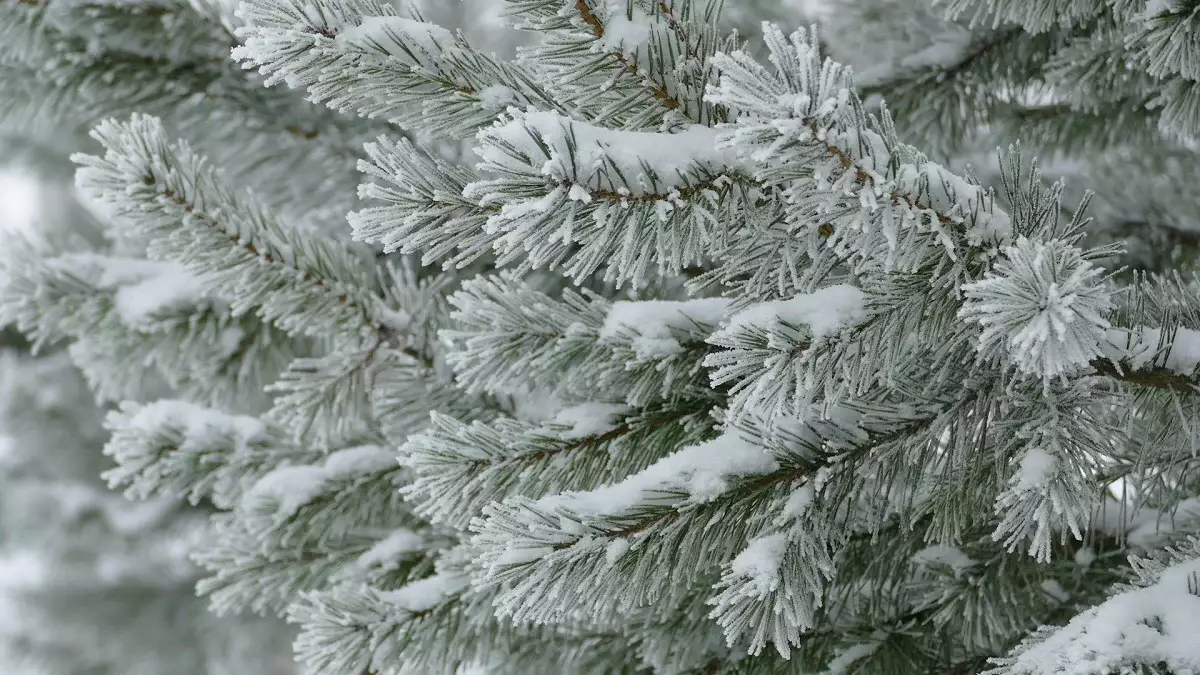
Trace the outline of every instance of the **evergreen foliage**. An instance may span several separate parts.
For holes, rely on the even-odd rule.
[[[41,344],[64,342],[102,400],[122,403],[108,418],[109,484],[135,499],[188,499],[213,511],[191,554],[207,574],[196,586],[218,613],[281,616],[299,627],[294,654],[311,675],[485,673],[1191,673],[1200,670],[1200,490],[1194,477],[1200,348],[1191,175],[1200,120],[1200,10],[1189,0],[954,0],[932,8],[922,0],[859,0],[827,8],[829,59],[817,31],[764,24],[750,42],[727,26],[719,0],[505,0],[504,22],[527,37],[509,58],[483,50],[477,39],[380,0],[246,0],[234,13],[202,0],[3,4],[5,84],[71,124],[95,123],[92,150],[74,155],[77,183],[106,221],[105,242],[85,249],[25,248],[7,261],[0,316]],[[1095,183],[1096,198],[1045,178],[1050,173]],[[981,146],[1004,146],[980,165]]]

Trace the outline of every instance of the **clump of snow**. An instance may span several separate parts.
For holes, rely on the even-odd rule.
[[[280,467],[268,473],[258,480],[243,497],[242,508],[248,511],[259,510],[260,505],[268,504],[272,506],[271,510],[277,518],[284,519],[292,516],[302,507],[323,493],[327,484],[325,470],[317,465]]]
[[[181,308],[194,307],[202,301],[205,291],[205,286],[201,279],[188,271],[180,265],[164,263],[158,274],[133,284],[120,286],[115,295],[115,306],[123,321],[129,326],[139,326],[147,324],[156,315]]]
[[[729,340],[736,333],[752,327],[769,331],[777,331],[784,323],[808,326],[815,341],[834,334],[843,328],[862,322],[866,317],[865,301],[867,296],[860,290],[850,285],[833,285],[808,294],[799,295],[786,300],[768,302],[754,305],[734,315],[726,326],[712,337]]]
[[[1200,634],[1200,597],[1189,591],[1189,581],[1200,575],[1200,558],[1166,567],[1157,583],[1147,587],[1123,592],[1076,616],[1065,626],[1051,631],[1045,640],[1034,643],[1014,658],[1007,672],[1017,675],[1091,675],[1095,673],[1124,671],[1123,666],[1163,664],[1172,672],[1184,673],[1200,671],[1200,651],[1196,647],[1196,636]]]
[[[604,22],[604,34],[597,42],[605,49],[633,56],[643,46],[648,43],[652,35],[652,19],[635,3],[628,3],[623,0],[610,0],[607,4],[608,15]]]
[[[752,539],[745,549],[730,562],[730,571],[734,574],[749,580],[759,597],[776,589],[778,585],[782,558],[787,548],[787,537],[783,532]]]
[[[975,36],[973,32],[968,30],[944,30],[935,35],[932,43],[917,51],[902,57],[899,61],[901,66],[914,69],[953,65],[961,61],[966,50],[971,44]]]
[[[502,553],[490,562],[490,567],[521,565],[541,559],[553,553],[553,548],[542,546],[520,546],[510,542],[505,547]]]
[[[948,169],[934,162],[927,162],[921,165],[911,164],[901,165],[895,178],[895,189],[913,204],[955,221],[973,216],[974,220],[971,228],[967,233],[969,243],[976,245],[987,243],[1005,244],[1010,241],[1013,233],[1011,221],[1007,213],[994,205],[983,187],[972,184]]]
[[[1020,463],[1018,470],[1013,478],[1016,490],[1023,492],[1036,490],[1045,486],[1046,482],[1053,476],[1058,464],[1057,458],[1050,452],[1043,448],[1037,447],[1030,447],[1025,453]]]
[[[599,332],[600,341],[617,342],[623,333],[634,336],[630,344],[640,360],[667,358],[684,350],[676,338],[682,334],[711,331],[726,316],[731,301],[723,298],[709,298],[686,301],[618,301],[613,304]]]
[[[410,612],[424,612],[443,603],[463,590],[469,584],[469,579],[466,575],[442,573],[408,584],[394,591],[382,592],[378,595],[384,602]]]
[[[151,433],[157,433],[167,429],[178,429],[184,437],[181,450],[195,446],[218,445],[233,439],[236,451],[243,451],[249,444],[267,439],[268,433],[266,425],[257,418],[241,415],[233,415],[180,400],[162,400],[139,407],[132,415],[122,415],[116,412],[109,420],[124,427]]]
[[[363,445],[344,449],[331,453],[322,464],[328,479],[343,479],[365,474],[374,473],[394,468],[398,465],[398,460],[395,452],[378,446],[370,445]]]
[[[358,558],[359,565],[365,568],[378,566],[386,570],[395,569],[398,565],[398,559],[406,554],[421,551],[426,543],[424,537],[406,528],[400,528],[392,532],[386,537],[377,542],[367,551]]]
[[[913,555],[912,560],[915,564],[925,567],[945,567],[953,571],[956,577],[960,576],[963,572],[975,565],[975,561],[957,548],[949,545],[935,545],[924,548]]]
[[[536,505],[546,510],[564,509],[584,517],[596,517],[624,513],[646,500],[666,492],[687,492],[691,502],[711,501],[728,489],[728,478],[766,473],[777,470],[780,465],[761,447],[748,441],[736,432],[727,431],[716,439],[682,449],[618,483],[583,492],[569,492],[539,499]]]
[[[606,565],[612,566],[630,547],[630,541],[625,538],[615,538],[606,545],[605,552]]]
[[[1093,550],[1089,547],[1084,546],[1076,551],[1073,557],[1076,564],[1082,567],[1089,567],[1097,557]]]
[[[486,109],[491,110],[503,110],[516,101],[516,96],[512,89],[504,85],[498,84],[494,84],[485,88],[479,93],[481,105]]]
[[[655,194],[667,199],[690,182],[689,175],[696,171],[712,174],[726,174],[741,163],[734,149],[717,145],[718,130],[698,125],[673,134],[609,129],[569,119],[556,113],[540,111],[520,114],[510,122],[481,130],[476,150],[483,161],[480,168],[505,173],[527,174],[532,168],[553,182],[583,186],[587,190],[639,197]]]
[[[813,483],[809,482],[793,490],[789,496],[782,511],[781,516],[784,520],[793,520],[801,517],[806,513],[813,501],[815,496],[815,491]]]
[[[1041,589],[1056,601],[1060,602],[1067,602],[1070,598],[1070,596],[1058,581],[1054,579],[1045,579],[1040,585]]]
[[[179,263],[129,258],[112,258],[91,253],[68,254],[56,259],[56,263],[73,273],[90,279],[99,288],[114,291],[114,306],[123,323],[133,328],[147,328],[155,317],[198,306],[206,302],[206,284],[202,278],[192,273]]]
[[[558,412],[553,420],[554,424],[569,425],[573,428],[562,433],[563,437],[569,439],[577,439],[601,435],[615,428],[613,424],[613,418],[622,414],[627,411],[628,407],[624,405],[596,402],[590,402],[565,408]]]
[[[831,659],[822,675],[843,675],[856,663],[870,656],[877,651],[882,642],[882,640],[856,644],[838,652],[837,656]]]
[[[337,42],[360,49],[382,53],[401,60],[409,65],[435,68],[444,49],[454,45],[454,38],[450,31],[438,25],[397,16],[374,16],[365,18],[359,26],[343,28],[336,37]]]
[[[1107,331],[1105,343],[1101,345],[1105,358],[1124,363],[1134,370],[1157,367],[1188,375],[1192,374],[1200,363],[1200,331],[1183,328],[1178,329],[1171,335],[1164,335],[1159,328],[1146,328],[1132,329],[1112,328]]]
[[[338,451],[329,455],[321,465],[287,466],[276,468],[259,479],[242,497],[242,509],[251,513],[270,512],[275,519],[286,519],[336,484],[359,476],[388,470],[400,466],[396,456],[390,451],[374,446],[359,446]]]

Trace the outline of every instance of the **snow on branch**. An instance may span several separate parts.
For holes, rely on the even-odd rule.
[[[398,16],[393,5],[375,0],[362,0],[305,2],[301,0],[252,0],[239,7],[238,14],[247,24],[236,31],[243,44],[233,50],[234,58],[266,75],[268,86],[280,82],[309,91],[310,99],[340,111],[353,111],[362,116],[384,118],[403,127],[441,135],[464,136],[491,122],[507,105],[555,108],[534,77],[518,67],[471,49],[464,39],[435,24]]]
[[[160,377],[189,399],[246,402],[260,397],[263,385],[275,377],[291,350],[278,344],[282,335],[253,316],[232,317],[228,305],[214,294],[207,282],[176,263],[104,256],[93,253],[72,253],[50,257],[19,248],[0,262],[6,282],[0,285],[0,323],[14,322],[36,340],[47,344],[67,337],[75,364],[84,372],[96,396],[106,402],[160,395],[150,385]]]
[[[552,112],[533,112],[516,116],[512,121],[481,131],[479,152],[485,168],[510,176],[544,175],[547,180],[564,185],[573,192],[572,199],[585,202],[595,199],[642,201],[678,200],[705,187],[719,176],[738,173],[741,165],[734,149],[717,147],[718,132],[710,127],[693,126],[673,134],[609,129],[577,121]]]
[[[455,370],[458,382],[470,391],[519,392],[534,386],[571,399],[582,386],[594,397],[622,401],[637,406],[688,391],[703,399],[712,397],[700,362],[707,350],[704,341],[719,320],[721,300],[706,299],[678,303],[654,302],[611,303],[601,297],[565,290],[558,300],[534,289],[511,274],[470,280],[451,297],[453,328],[440,333],[452,345],[447,360]]]
[[[724,349],[706,356],[704,363],[710,370],[710,381],[715,386],[731,383],[731,411],[734,416],[761,415],[768,419],[784,415],[799,415],[813,395],[805,369],[813,366],[809,362],[811,347],[836,338],[841,331],[857,326],[867,320],[866,296],[860,289],[847,285],[835,285],[788,299],[753,305],[734,315],[727,324],[709,338],[708,343]]]
[[[722,74],[720,82],[709,90],[708,99],[744,112],[722,141],[757,166],[756,176],[767,185],[779,185],[802,213],[809,204],[829,219],[812,219],[809,228],[824,227],[830,248],[862,265],[878,265],[882,248],[887,267],[905,269],[923,260],[928,248],[942,248],[953,261],[969,249],[992,249],[1013,237],[1010,217],[996,205],[994,194],[932,162],[898,140],[886,114],[878,124],[868,119],[854,91],[849,69],[832,61],[822,61],[814,36],[801,31],[786,38],[778,28],[767,25],[764,36],[776,67],[773,72],[742,51],[714,57]]]
[[[399,471],[399,466],[395,452],[375,446],[358,446],[337,451],[329,455],[320,465],[310,464],[281,466],[265,474],[244,493],[239,504],[239,511],[250,520],[260,521],[276,526],[294,517],[298,510],[325,495],[359,479],[381,473]]]
[[[604,265],[611,280],[638,282],[654,266],[664,272],[676,272],[705,256],[718,234],[718,210],[752,208],[756,199],[738,184],[745,176],[735,152],[717,147],[714,129],[693,125],[673,134],[609,129],[577,121],[552,112],[530,112],[479,132],[476,151],[482,158],[479,168],[497,176],[467,185],[463,195],[497,211],[487,221],[487,230],[497,236],[496,245],[501,264],[523,259],[528,267],[563,267],[567,274],[579,280]]]
[[[364,147],[371,161],[361,161],[358,169],[374,180],[359,187],[359,197],[382,203],[350,214],[349,221],[356,239],[382,245],[386,253],[420,254],[422,265],[442,260],[445,268],[465,266],[491,251],[496,237],[485,232],[485,224],[495,211],[463,196],[463,189],[477,177],[469,170],[428,155],[405,140],[394,142],[382,137]]]
[[[720,4],[707,0],[673,3],[656,0],[507,0],[506,14],[520,29],[543,33],[546,46],[520,55],[531,69],[548,72],[557,85],[556,92],[590,118],[611,120],[624,128],[654,128],[681,120],[708,125],[723,120],[723,112],[703,101],[703,83],[711,77],[710,56],[734,41],[713,25]]]
[[[112,436],[104,451],[118,463],[104,475],[112,488],[124,488],[126,496],[142,499],[155,495],[186,496],[193,504],[207,498],[220,508],[230,509],[256,479],[278,464],[302,458],[304,454],[290,446],[279,432],[253,417],[229,414],[177,400],[162,400],[145,406],[129,403],[110,413],[106,422]]]
[[[680,343],[680,338],[693,337],[698,332],[709,332],[721,323],[728,311],[731,300],[723,298],[707,298],[685,301],[618,301],[613,304],[599,331],[599,340],[614,342],[627,339],[639,360],[660,359],[681,353],[686,348]]]
[[[547,586],[546,581],[564,574],[592,579],[573,607],[598,618],[612,611],[612,598],[617,596],[626,610],[673,596],[682,589],[647,580],[646,556],[657,561],[671,560],[680,580],[700,571],[732,558],[757,522],[753,515],[786,498],[776,460],[763,448],[730,431],[713,440],[689,446],[622,480],[590,491],[570,491],[536,500],[518,497],[487,506],[472,526],[478,533],[473,541],[484,573],[475,579],[476,588],[500,588],[497,611],[517,622],[550,620],[564,610],[556,600],[560,585]],[[713,529],[702,534],[695,529],[707,521]],[[614,595],[613,590],[618,585],[630,591]]]
[[[1137,587],[1120,590],[1105,601],[1079,614],[1064,626],[1041,628],[1023,642],[1013,655],[994,660],[999,666],[988,672],[994,675],[1089,675],[1100,672],[1138,672],[1145,668],[1163,666],[1175,673],[1195,672],[1200,666],[1200,658],[1195,647],[1195,636],[1200,633],[1200,559],[1196,558],[1192,541],[1192,556],[1165,566],[1160,563],[1140,563],[1142,576],[1152,576]]]
[[[374,281],[349,251],[285,227],[267,209],[234,193],[215,169],[183,142],[169,143],[160,120],[135,114],[128,122],[105,121],[92,134],[106,148],[104,157],[78,154],[72,158],[80,165],[76,182],[85,191],[110,207],[123,225],[150,239],[150,255],[180,262],[229,295],[235,315],[254,310],[287,332],[314,334],[324,327],[332,334],[358,334],[365,328],[375,331],[403,328],[404,319],[373,292]]]
[[[490,504],[515,496],[539,498],[557,491],[592,489],[619,480],[660,460],[665,452],[683,443],[699,441],[709,428],[708,410],[702,406],[661,404],[637,411],[610,404],[590,403],[561,409],[551,421],[537,424],[508,419],[466,424],[436,413],[430,430],[412,437],[401,449],[402,463],[414,472],[414,479],[401,490],[420,515],[462,530]]]

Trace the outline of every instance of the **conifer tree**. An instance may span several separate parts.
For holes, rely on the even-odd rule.
[[[75,155],[77,183],[111,221],[102,253],[28,252],[9,262],[0,315],[40,341],[65,340],[100,396],[123,404],[108,419],[109,484],[135,499],[182,497],[214,509],[193,556],[208,573],[197,586],[218,613],[280,615],[297,625],[296,657],[311,674],[492,673],[1195,673],[1200,663],[1200,546],[1195,461],[1200,322],[1185,181],[1200,117],[1196,4],[1187,0],[955,0],[930,9],[916,0],[854,2],[829,9],[829,33],[765,24],[751,43],[729,29],[718,0],[504,0],[504,21],[527,39],[510,59],[414,11],[377,0],[246,0],[233,15],[200,4],[90,1],[101,22],[56,15],[57,4],[13,6],[32,38],[7,58],[30,72],[50,53],[64,73],[10,77],[65,110],[77,95],[137,109],[99,122],[93,151]],[[1030,154],[1100,190],[1068,202],[1065,183],[1047,181]],[[149,22],[165,36],[147,62],[126,37]],[[359,205],[341,190],[361,136]],[[118,77],[127,55],[145,77]],[[192,70],[212,79],[174,88]],[[168,87],[161,69],[187,64]],[[826,58],[823,43],[858,68]],[[980,165],[979,147],[1003,147]]]

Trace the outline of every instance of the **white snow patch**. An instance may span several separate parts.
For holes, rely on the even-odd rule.
[[[1126,665],[1163,663],[1171,672],[1200,672],[1200,653],[1195,637],[1200,634],[1200,597],[1189,592],[1189,580],[1192,584],[1200,573],[1200,558],[1173,565],[1164,570],[1158,582],[1150,586],[1120,593],[1078,615],[1065,626],[1054,631],[1045,640],[1031,646],[1017,656],[1008,671],[1016,675],[1090,675],[1101,672],[1116,672]]]
[[[378,566],[386,570],[395,569],[398,565],[398,558],[410,553],[421,551],[426,543],[425,538],[409,529],[402,528],[392,531],[387,537],[377,542],[357,559],[360,566],[366,568]]]
[[[1070,598],[1070,596],[1056,579],[1046,579],[1040,584],[1040,588],[1046,593],[1058,602],[1067,602]]]
[[[727,489],[727,480],[731,477],[766,473],[777,470],[779,465],[762,447],[748,441],[736,432],[727,431],[714,440],[684,448],[618,483],[583,492],[567,492],[560,495],[544,497],[535,504],[545,510],[564,509],[586,518],[621,514],[643,502],[673,492],[687,492],[691,502],[711,501]]]
[[[1145,328],[1133,329],[1113,328],[1106,331],[1107,342],[1101,345],[1105,357],[1111,360],[1124,363],[1136,371],[1152,367],[1163,368],[1186,375],[1192,374],[1200,363],[1200,331],[1183,328],[1178,329],[1173,335],[1164,335],[1159,328]]]
[[[1082,567],[1088,567],[1096,560],[1096,555],[1091,548],[1085,546],[1076,551],[1073,557],[1076,564]]]
[[[608,129],[573,120],[551,112],[531,112],[518,115],[513,121],[480,131],[477,151],[483,161],[481,168],[490,171],[528,173],[531,166],[551,181],[580,185],[590,190],[620,193],[639,198],[652,194],[672,199],[671,193],[688,184],[688,173],[698,170],[713,174],[722,174],[741,164],[735,149],[717,146],[717,129],[696,125],[674,134]]]
[[[640,360],[661,359],[683,352],[683,348],[676,339],[680,336],[698,332],[707,333],[717,326],[727,314],[731,301],[724,298],[708,298],[686,301],[618,301],[613,304],[599,332],[600,341],[612,342],[619,341],[622,334],[632,335],[631,346]]]
[[[628,3],[624,0],[611,0],[607,3],[608,15],[604,22],[604,34],[597,42],[607,50],[633,56],[642,47],[648,43],[652,35],[653,20],[634,3]]]
[[[270,505],[270,510],[277,518],[284,519],[291,517],[302,507],[323,493],[327,484],[324,468],[317,466],[307,465],[305,466],[290,466],[277,468],[260,478],[243,497],[242,509],[252,512],[262,510],[262,505]]]
[[[129,258],[108,257],[91,253],[75,253],[53,259],[53,264],[94,283],[98,288],[114,291],[114,306],[123,322],[133,328],[147,328],[156,316],[199,306],[206,301],[206,285],[203,278],[194,274],[178,263]]]
[[[981,186],[972,184],[943,166],[933,162],[927,162],[923,165],[905,164],[898,169],[894,187],[911,202],[953,220],[964,219],[974,214],[976,218],[972,227],[967,233],[969,242],[973,245],[992,242],[1002,246],[1011,240],[1013,232],[1011,221],[1007,213],[993,205],[990,211],[984,207],[987,191]]]
[[[865,302],[867,296],[860,290],[850,285],[833,285],[808,294],[799,295],[786,300],[768,302],[754,305],[734,315],[726,326],[714,335],[714,339],[729,339],[736,333],[752,327],[770,331],[778,331],[784,323],[807,326],[816,340],[832,335],[844,327],[858,324],[866,318]]]
[[[398,467],[398,458],[395,452],[378,446],[370,445],[366,445],[343,449],[332,453],[323,461],[323,467],[328,479],[340,479],[392,469]]]
[[[490,110],[503,110],[516,101],[516,96],[512,89],[504,85],[498,84],[493,84],[483,89],[479,94],[481,103],[484,108]]]
[[[782,558],[787,548],[788,540],[783,532],[752,539],[745,549],[730,562],[730,572],[749,580],[760,597],[776,589],[778,585]]]
[[[1058,464],[1057,458],[1050,452],[1042,448],[1031,447],[1026,452],[1021,460],[1018,470],[1014,477],[1016,491],[1024,492],[1037,490],[1045,486],[1046,482],[1053,476]]]
[[[856,644],[839,652],[835,658],[831,659],[822,675],[844,675],[853,664],[870,656],[877,651],[881,643],[877,641],[872,642]]]
[[[205,286],[201,279],[188,271],[183,266],[162,262],[163,267],[158,274],[133,284],[121,286],[116,292],[115,305],[123,321],[130,326],[140,326],[148,324],[154,316],[173,310],[197,306],[202,300],[205,293]]]
[[[630,541],[625,538],[616,538],[609,542],[605,549],[606,564],[610,566],[614,564],[630,547]]]
[[[443,51],[454,44],[454,38],[450,31],[438,25],[397,16],[374,16],[365,18],[360,26],[344,28],[337,36],[337,42],[363,50],[385,54],[398,59],[410,65],[435,69]]]
[[[125,427],[150,433],[159,433],[168,429],[179,429],[184,436],[183,449],[188,447],[218,445],[233,440],[236,451],[243,451],[251,443],[268,438],[267,426],[257,418],[240,415],[233,415],[180,400],[161,400],[138,408],[132,415],[118,415],[109,419]]]
[[[359,446],[338,451],[329,455],[321,465],[287,466],[276,468],[259,479],[242,497],[241,509],[251,513],[269,512],[275,519],[286,519],[295,514],[297,510],[325,492],[336,483],[343,482],[359,476],[388,470],[399,466],[399,462],[394,453],[377,446]]]
[[[627,411],[628,407],[624,405],[595,402],[590,402],[561,409],[552,421],[556,424],[568,425],[573,428],[562,433],[563,437],[569,439],[577,439],[601,435],[615,428],[613,424],[613,418]]]
[[[441,573],[406,585],[396,590],[379,593],[380,598],[389,604],[411,612],[424,612],[443,603],[463,590],[469,584],[469,579],[466,575]]]
[[[975,561],[956,547],[948,545],[935,545],[924,548],[913,555],[912,562],[924,567],[946,567],[953,571],[956,577],[960,576],[963,572],[975,565]]]
[[[812,481],[794,489],[789,496],[782,511],[781,516],[784,520],[791,520],[799,518],[805,514],[815,498],[815,490]]]

